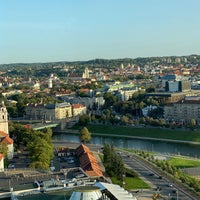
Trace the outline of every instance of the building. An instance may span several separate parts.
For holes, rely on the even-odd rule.
[[[83,73],[70,73],[72,74],[68,74],[67,79],[68,82],[78,82],[79,83],[80,81],[81,83],[84,77]]]
[[[0,144],[5,143],[7,146],[8,150],[7,155],[8,159],[12,159],[14,154],[14,148],[13,144],[14,142],[9,136],[7,133],[0,131]]]
[[[72,104],[72,109],[73,117],[75,117],[81,115],[86,114],[87,109],[85,108],[87,107],[81,104]]]
[[[52,78],[49,78],[48,81],[48,87],[50,90],[53,86],[53,82]]]
[[[169,81],[171,82],[172,80],[174,82],[179,81],[183,78],[182,77],[175,74],[169,74],[161,77],[162,85],[164,88],[166,86],[166,82]]]
[[[137,200],[137,198],[127,191],[118,185],[100,182],[98,182],[91,186],[84,186],[77,188],[75,188],[75,190],[72,194],[70,198],[70,200]]]
[[[4,171],[4,158],[3,154],[0,153],[0,172]]]
[[[65,102],[65,103],[47,104],[28,104],[26,108],[25,109],[25,113],[26,119],[33,120],[40,120],[49,121],[56,120],[65,119],[68,117],[72,117],[72,109],[71,104]]]
[[[104,105],[105,101],[103,97],[101,96],[97,97],[93,96],[95,97],[81,97],[68,99],[68,101],[72,104],[81,104],[85,106],[86,106],[87,109],[98,109]]]
[[[65,102],[63,103],[59,103],[55,104],[55,118],[58,119],[64,119],[70,117],[72,117],[72,108],[71,104]]]
[[[0,107],[0,143],[1,145],[3,143],[7,145],[8,150],[7,155],[8,159],[12,159],[13,158],[14,150],[14,141],[9,137],[8,124],[8,115],[7,110],[3,101]]]
[[[191,119],[194,119],[199,126],[200,124],[200,96],[196,97],[187,97],[183,100],[181,100],[175,103],[164,106],[164,117],[167,122],[171,121],[176,122],[187,124],[190,123]]]
[[[103,199],[102,196],[102,194],[99,188],[94,186],[87,187],[81,186],[83,187],[80,187],[73,192],[70,198],[70,200],[90,200],[88,199],[95,200],[99,200]]]
[[[117,93],[119,93],[117,95],[119,99],[123,101],[128,101],[131,97],[132,99],[133,94],[138,91],[138,87],[132,87],[134,88],[127,89],[125,88],[120,90],[119,89]]]
[[[81,168],[84,170],[88,177],[103,177],[103,174],[101,169],[96,158],[95,157],[87,146],[82,144],[78,147],[77,147],[76,151],[76,155],[78,156]]]
[[[172,92],[181,92],[190,91],[191,89],[191,84],[189,80],[183,80],[179,81],[166,81],[165,86],[165,91]]]
[[[0,107],[0,131],[5,132],[3,133],[9,134],[8,129],[8,115],[7,110],[3,101]]]

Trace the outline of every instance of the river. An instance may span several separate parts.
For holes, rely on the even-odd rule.
[[[107,143],[112,144],[116,147],[121,148],[132,149],[136,150],[151,151],[163,154],[169,154],[193,157],[194,158],[200,158],[200,145],[195,144],[183,143],[164,141],[140,139],[124,138],[107,137],[97,136],[92,136],[90,143],[91,144],[102,145],[103,147],[104,143]],[[79,143],[80,141],[78,135],[59,133],[61,134],[54,134],[53,136],[53,140],[61,141],[65,142],[66,141],[70,142]]]

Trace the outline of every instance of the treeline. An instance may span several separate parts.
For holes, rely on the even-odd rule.
[[[106,172],[114,182],[117,180],[117,184],[118,183],[121,185],[119,186],[125,187],[129,185],[130,183],[127,178],[135,178],[137,179],[139,177],[137,173],[133,170],[125,167],[122,157],[120,152],[117,153],[112,145],[106,143],[104,144],[103,153],[103,163],[105,167]]]
[[[70,65],[81,67],[79,66],[99,67],[103,67],[108,68],[112,66],[118,66],[122,64],[123,62],[124,66],[125,66],[129,64],[134,64],[142,66],[148,64],[158,64],[166,63],[166,58],[171,58],[173,64],[174,62],[175,64],[175,60],[177,57],[180,58],[187,58],[188,63],[199,64],[200,60],[200,55],[189,55],[188,56],[177,56],[157,57],[146,57],[130,58],[110,59],[99,59],[99,58],[91,60],[85,61],[71,61],[73,62],[67,61],[56,62],[38,63],[19,63],[5,64],[1,64],[0,66],[0,70],[7,70],[7,69],[11,70],[15,68],[20,69],[20,68],[25,69],[29,68],[30,66],[36,69],[47,68],[51,68],[54,66],[59,66]]]
[[[106,171],[107,174],[112,177],[116,177],[118,180],[123,181],[125,173],[125,169],[124,164],[122,158],[120,154],[116,153],[113,146],[106,143],[105,145],[104,143],[103,156],[103,161]]]
[[[28,166],[31,168],[43,170],[48,170],[50,165],[50,162],[54,155],[53,153],[52,134],[52,130],[49,128],[47,128],[42,131],[38,131],[28,128],[27,129],[24,125],[11,123],[9,125],[9,131],[10,137],[14,139],[15,149],[19,149],[22,147],[26,147],[28,152],[29,157],[31,161],[30,165]]]

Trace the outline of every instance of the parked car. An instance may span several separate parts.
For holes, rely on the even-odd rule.
[[[8,169],[12,169],[15,168],[15,164],[12,163],[8,165]]]
[[[167,185],[168,187],[172,187],[174,186],[170,183],[168,183]]]
[[[81,178],[85,177],[85,174],[81,174],[83,173],[76,175],[76,178]]]

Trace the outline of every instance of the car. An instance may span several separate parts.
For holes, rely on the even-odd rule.
[[[162,176],[157,177],[160,179],[162,179]]]
[[[174,186],[170,183],[168,183],[167,185],[168,187],[172,187]]]
[[[8,169],[12,169],[15,168],[15,164],[12,163],[8,165]]]
[[[150,173],[149,176],[154,176],[154,173]]]
[[[163,189],[161,187],[157,187],[156,190],[157,191],[159,191]]]
[[[85,177],[85,174],[80,174],[76,175],[76,178],[81,178]]]
[[[67,161],[70,165],[70,163],[74,163],[74,160],[72,159]]]

